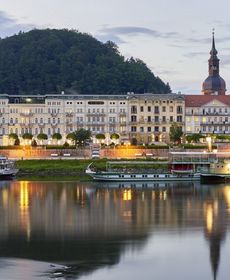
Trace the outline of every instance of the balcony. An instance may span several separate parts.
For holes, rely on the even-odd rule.
[[[18,124],[22,127],[28,128],[26,127],[30,128],[34,126],[34,124],[32,123],[20,123]],[[10,125],[15,125],[13,124],[12,124]]]
[[[66,117],[73,117],[74,113],[73,115],[73,112],[66,112]]]
[[[72,126],[73,124],[73,122],[71,121],[66,121],[66,126]]]
[[[58,123],[51,123],[51,127],[57,127]]]
[[[45,127],[45,123],[38,123],[38,125],[40,128],[44,128]]]
[[[19,114],[21,115],[19,116],[26,117],[32,117],[34,114],[31,112],[23,112]]]
[[[105,113],[103,112],[89,112],[85,115],[90,116],[105,116]]]
[[[58,113],[54,112],[52,112],[49,114],[53,117],[57,117]]]

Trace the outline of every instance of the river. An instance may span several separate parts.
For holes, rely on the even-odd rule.
[[[128,280],[151,279],[162,280],[227,279],[230,272],[229,262],[230,256],[230,185],[201,185],[197,183],[179,184],[123,183],[97,183],[10,181],[0,181],[0,279],[9,280],[53,279],[110,280],[124,279]]]

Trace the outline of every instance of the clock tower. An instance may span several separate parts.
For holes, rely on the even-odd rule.
[[[206,95],[225,95],[226,89],[226,85],[224,79],[221,78],[219,74],[219,60],[217,56],[217,52],[218,53],[215,47],[215,42],[214,33],[213,31],[212,40],[212,47],[210,53],[210,58],[208,61],[209,71],[209,75],[204,82],[202,92]]]

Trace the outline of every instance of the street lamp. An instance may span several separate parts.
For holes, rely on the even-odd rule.
[[[212,139],[209,135],[207,138],[206,136],[206,140],[208,145],[208,151],[211,152],[212,150]]]

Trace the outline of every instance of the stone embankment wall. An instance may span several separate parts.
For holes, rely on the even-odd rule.
[[[0,150],[0,155],[7,156],[8,158],[15,159],[42,159],[63,158],[88,158],[92,155],[90,149],[65,149],[61,150],[57,149],[38,149],[34,148],[32,149],[28,149],[24,150],[22,149],[12,150],[8,149],[4,150]]]
[[[46,149],[32,148],[30,149],[16,149],[18,150],[10,149],[0,150],[0,155],[6,156],[12,159],[44,159],[61,158],[65,159],[72,158],[80,158],[84,159],[91,158],[91,153],[92,153],[91,149],[87,148],[83,149]],[[136,148],[128,149],[121,149],[117,148],[115,149],[111,148],[111,149],[106,148],[100,150],[100,158],[119,159],[123,159],[128,158],[126,159],[145,158],[167,158],[169,150],[167,149],[140,149]],[[198,150],[192,149],[194,150],[187,150],[185,151],[198,152],[203,152],[202,150]]]

